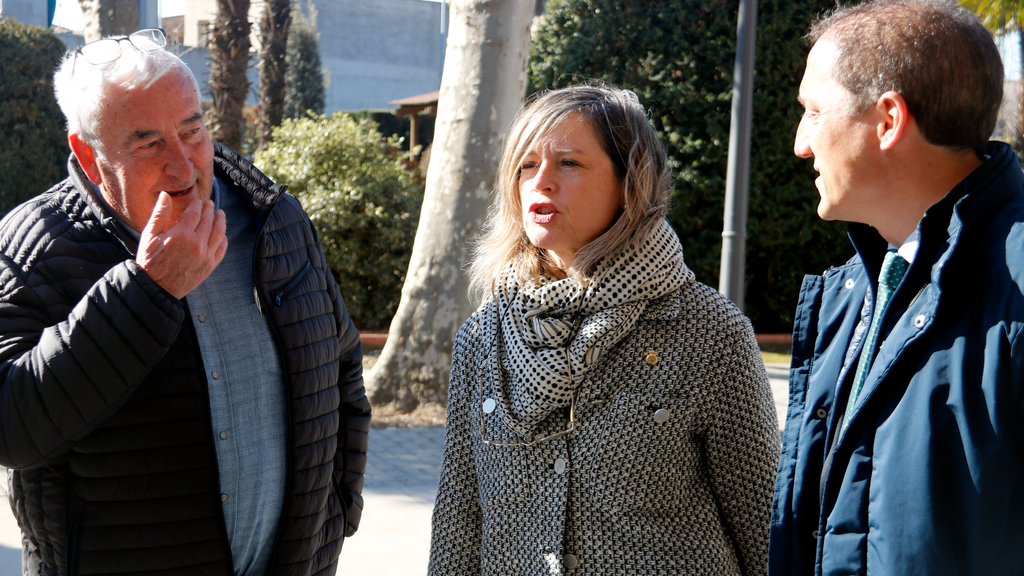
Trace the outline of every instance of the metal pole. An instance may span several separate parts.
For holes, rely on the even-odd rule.
[[[727,173],[722,253],[721,259],[719,291],[733,302],[741,311],[744,307],[745,253],[746,225],[748,206],[754,63],[757,11],[757,0],[740,0],[737,31],[737,41]]]

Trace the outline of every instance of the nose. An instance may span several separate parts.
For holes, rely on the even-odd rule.
[[[813,154],[810,143],[809,130],[806,125],[806,118],[802,117],[798,126],[794,143],[794,152],[796,156],[803,158],[811,157]]]
[[[183,183],[191,183],[193,174],[193,166],[190,156],[190,150],[185,144],[179,141],[168,143],[165,153],[165,172]]]
[[[553,192],[557,187],[556,169],[555,171],[556,162],[546,159],[542,159],[537,166],[534,173],[530,179],[532,187],[538,191]]]

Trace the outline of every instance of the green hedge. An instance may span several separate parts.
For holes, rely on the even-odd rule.
[[[533,40],[529,77],[531,89],[559,87],[590,79],[601,79],[634,90],[647,108],[667,150],[677,179],[669,219],[683,243],[687,263],[701,281],[714,287],[718,286],[738,2],[715,0],[548,0],[545,16]],[[746,273],[746,311],[758,332],[790,332],[802,276],[844,262],[853,252],[841,223],[822,222],[814,212],[818,201],[811,161],[793,156],[793,139],[802,111],[796,99],[808,47],[802,38],[816,14],[835,5],[833,0],[759,0]]]
[[[265,150],[255,155],[255,164],[277,182],[289,185],[289,191],[299,198],[319,232],[324,251],[334,272],[351,317],[361,330],[386,330],[397,308],[410,258],[422,201],[422,183],[404,167],[399,139],[395,137],[383,139],[372,121],[357,121],[347,114],[339,112],[329,116],[311,114],[302,119],[285,119],[280,127],[274,129],[273,140]]]
[[[0,131],[4,139],[0,150],[0,216],[22,202],[44,191],[67,176],[66,163],[70,149],[67,143],[65,118],[57,106],[53,90],[53,74],[65,51],[65,46],[56,35],[46,29],[22,24],[8,18],[0,18]]]

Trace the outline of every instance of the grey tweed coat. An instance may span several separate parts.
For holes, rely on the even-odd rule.
[[[534,446],[501,447],[481,442],[482,401],[494,398],[492,343],[495,336],[494,301],[487,301],[460,329],[453,351],[445,453],[434,514],[429,574],[439,576],[479,574],[499,576],[573,574],[604,575],[755,575],[766,574],[770,510],[780,443],[773,401],[750,322],[721,295],[691,278],[681,289],[650,303],[631,333],[605,354],[581,384],[576,407],[576,431]],[[512,443],[521,441],[502,423],[500,401],[494,411],[484,415],[489,441]],[[566,429],[568,410],[551,415],[541,426],[540,433],[549,434]],[[656,353],[657,363],[648,362],[651,350]]]

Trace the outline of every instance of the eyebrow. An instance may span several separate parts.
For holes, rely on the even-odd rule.
[[[146,131],[137,131],[131,134],[126,142],[130,145],[135,142],[148,139],[159,134],[159,130],[150,130]],[[189,125],[202,120],[202,114],[197,112],[182,123],[183,126]]]

